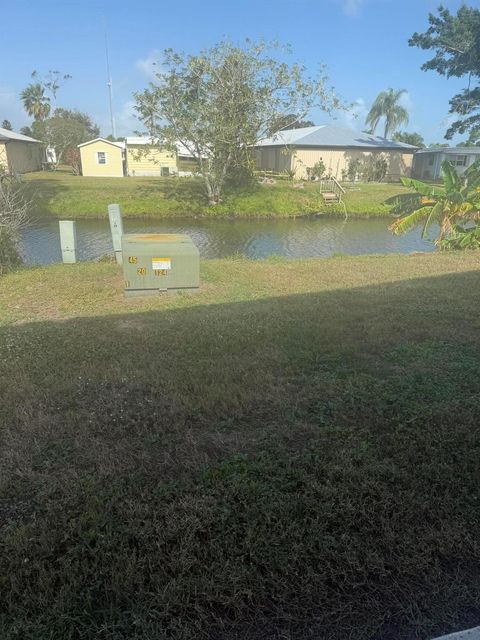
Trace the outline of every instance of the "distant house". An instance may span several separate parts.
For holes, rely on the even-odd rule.
[[[125,142],[115,142],[102,138],[97,138],[79,145],[78,146],[80,153],[82,172],[82,176],[103,177],[123,177],[125,174]]]
[[[184,145],[178,142],[176,152],[162,148],[158,142],[148,137],[127,137],[124,142],[112,142],[103,138],[98,138],[79,145],[82,167],[82,175],[89,176],[119,177],[124,176],[152,176],[191,175],[198,168],[192,155]]]
[[[132,176],[150,176],[189,175],[197,170],[197,164],[189,150],[180,141],[176,145],[176,152],[162,148],[161,144],[149,137],[126,137],[126,167],[127,175]]]
[[[177,173],[177,161],[176,154],[171,151],[164,149],[152,139],[147,137],[126,137],[126,155],[127,175],[132,176],[167,176]]]
[[[466,170],[470,166],[480,157],[480,147],[436,147],[419,150],[415,155],[412,173],[413,177],[421,179],[432,180],[438,180],[441,176],[441,165],[444,160],[449,160],[455,167],[458,173],[462,175]]]
[[[5,168],[10,173],[16,173],[20,174],[32,171],[40,170],[45,159],[44,146],[42,142],[25,135],[2,128],[0,128],[0,166]]]
[[[398,180],[401,176],[410,175],[413,162],[413,156],[418,147],[333,125],[321,125],[282,131],[261,141],[255,146],[257,168],[277,172],[294,171],[297,179],[307,178],[307,169],[312,167],[322,159],[328,173],[338,179],[342,179],[342,172],[347,171],[350,160],[366,158],[372,156],[382,156],[387,160],[388,166],[386,180]]]

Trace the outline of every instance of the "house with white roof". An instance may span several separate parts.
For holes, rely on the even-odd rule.
[[[326,173],[340,180],[351,160],[361,160],[374,156],[384,157],[388,164],[386,180],[396,181],[402,176],[410,175],[413,162],[413,156],[418,147],[334,125],[321,125],[281,131],[270,137],[263,139],[255,145],[257,169],[277,172],[294,171],[296,179],[304,179],[308,177],[307,169],[312,168],[318,161],[322,161],[326,167]]]
[[[45,153],[44,146],[42,142],[30,137],[4,128],[0,128],[0,168],[10,173],[22,174],[27,172],[40,170],[45,159]]]

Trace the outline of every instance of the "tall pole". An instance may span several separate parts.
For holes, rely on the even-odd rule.
[[[107,31],[105,26],[105,47],[106,61],[107,79],[107,83],[109,98],[110,117],[111,125],[111,132],[113,137],[116,138],[116,131],[114,115],[113,110],[112,81],[110,72],[109,57],[108,48]]]

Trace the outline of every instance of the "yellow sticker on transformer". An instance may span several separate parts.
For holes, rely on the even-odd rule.
[[[171,268],[171,258],[158,257],[154,257],[153,259],[152,257],[152,270],[156,271],[159,270],[170,270]]]

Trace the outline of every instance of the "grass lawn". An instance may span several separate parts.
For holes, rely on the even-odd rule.
[[[339,258],[297,261],[203,260],[201,292],[124,300],[121,274],[113,263],[94,263],[20,270],[0,279],[0,635],[3,640],[189,640],[420,639],[478,623],[480,612],[480,316],[480,254],[464,254]]]
[[[244,217],[293,217],[321,212],[344,216],[344,209],[340,206],[326,206],[319,194],[318,185],[311,183],[302,188],[295,187],[287,180],[279,180],[273,185],[259,185],[249,190],[227,190],[223,203],[215,207],[209,207],[205,199],[202,181],[198,179],[133,177],[117,178],[96,178],[75,176],[67,171],[30,173],[25,176],[35,208],[34,214],[39,217],[51,216],[65,218],[105,217],[108,204],[114,202],[121,205],[124,216],[190,217],[195,216],[226,217],[234,215]],[[403,187],[397,184],[363,184],[346,194],[344,200],[350,215],[368,216],[388,214],[388,207],[382,204],[386,198],[402,191]]]

